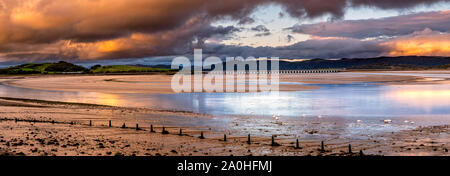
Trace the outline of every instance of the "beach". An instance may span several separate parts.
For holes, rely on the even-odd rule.
[[[305,156],[310,155],[339,156],[360,155],[360,151],[365,155],[449,155],[448,150],[450,142],[448,124],[413,127],[390,132],[386,131],[362,137],[357,135],[349,137],[345,136],[337,129],[340,122],[313,119],[300,121],[287,119],[276,123],[271,117],[258,117],[235,115],[220,115],[177,110],[127,106],[117,106],[82,102],[37,100],[30,98],[1,97],[0,102],[0,153],[4,155],[49,156],[85,156],[116,156],[120,155],[131,156],[203,156],[207,155],[220,156],[244,156],[248,155],[259,156],[267,155],[272,156]],[[8,86],[30,89],[53,91],[92,92],[115,94],[139,93],[144,94],[173,94],[170,88],[170,75],[108,75],[96,76],[74,75],[59,75],[57,76],[15,76],[1,77],[1,83]],[[432,80],[428,81],[416,76],[394,75],[390,76],[369,74],[365,75],[317,74],[313,75],[289,75],[281,77],[280,82],[289,82],[315,84],[315,86],[305,85],[281,85],[280,91],[307,91],[320,89],[320,84],[339,84],[365,82],[375,82],[379,84],[399,85],[408,84],[446,84],[446,80]],[[276,145],[272,143],[272,131],[280,126],[287,130],[301,128],[299,136],[283,136],[283,132],[273,133]],[[248,142],[247,130],[252,132],[250,144]],[[170,134],[162,134],[163,127]],[[299,148],[296,148],[296,139],[299,139]],[[268,128],[268,132],[261,131],[264,127]],[[381,122],[377,125],[392,125]],[[364,128],[363,124],[350,123],[354,125],[359,125]],[[349,144],[353,150],[349,154]],[[151,124],[155,132],[150,131]],[[199,138],[203,132],[204,139]],[[256,126],[245,126],[250,123]],[[226,134],[227,140],[223,141]],[[324,146],[322,151],[322,141]]]

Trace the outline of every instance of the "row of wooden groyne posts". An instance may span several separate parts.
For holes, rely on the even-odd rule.
[[[92,127],[93,126],[92,119],[91,121],[90,119],[88,124],[78,122],[78,123],[72,121],[70,122],[65,122],[50,120],[25,119],[13,118],[0,118],[0,121],[12,121],[19,122],[40,123],[62,124],[75,125],[83,125]],[[120,128],[123,129],[132,129],[138,131],[146,131],[148,130],[143,129],[136,123],[135,127],[127,127],[125,123],[124,122]],[[275,147],[277,146],[281,146],[281,144],[277,143],[275,140],[275,135],[272,135],[271,139],[271,143],[270,145]],[[161,134],[166,135],[171,134],[167,131],[165,126],[161,126]],[[324,141],[321,141],[320,153],[321,152],[326,152],[325,147]],[[155,128],[151,123],[148,131],[150,132],[151,133],[156,133]],[[298,138],[296,141],[295,146],[292,146],[296,149],[301,149]],[[197,138],[202,139],[206,139],[205,135],[204,134],[202,130]],[[246,143],[248,144],[252,144],[251,140],[251,136],[252,135],[248,134]],[[178,134],[174,134],[180,136],[184,136],[187,134],[184,134],[182,128],[180,128]],[[354,154],[352,151],[352,147],[350,143],[348,146],[348,154]],[[113,128],[112,121],[110,120],[109,119],[107,128]],[[225,133],[222,141],[226,142],[227,140],[227,136]],[[358,152],[360,156],[364,156],[362,149]],[[104,127],[106,125],[100,125]]]

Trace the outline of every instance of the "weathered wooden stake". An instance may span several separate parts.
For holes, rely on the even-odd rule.
[[[203,132],[202,130],[201,133],[201,134],[199,138],[201,139],[205,139]]]
[[[276,143],[275,140],[275,135],[272,135],[272,141],[271,146],[280,146],[280,144]]]
[[[274,139],[274,135],[272,135],[272,141],[271,145],[274,146],[275,140]]]
[[[152,123],[150,126],[150,132],[153,133],[155,132],[153,128],[153,127]]]
[[[179,132],[179,136],[180,136],[184,135],[182,133],[182,129],[180,128]]]
[[[348,153],[350,153],[351,155],[352,151],[351,144],[349,144],[348,147]]]
[[[92,126],[92,121],[90,119],[89,124],[89,126]]]
[[[248,139],[247,143],[250,144],[251,144],[251,137],[249,133],[248,135]]]
[[[164,125],[162,129],[162,134],[169,134],[169,132],[165,130],[165,129]]]
[[[227,137],[225,133],[224,136],[224,141],[227,141]]]
[[[299,149],[300,148],[299,144],[299,140],[297,138],[296,140],[296,144],[295,149]]]
[[[109,120],[109,127],[112,127],[111,120]]]
[[[140,125],[136,124],[136,130],[140,130],[139,126]]]
[[[321,141],[321,152],[325,152],[324,143],[324,141]]]

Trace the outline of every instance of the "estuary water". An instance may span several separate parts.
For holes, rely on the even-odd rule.
[[[319,89],[307,91],[285,92],[232,93],[194,93],[172,94],[110,94],[91,92],[77,92],[51,91],[20,88],[4,85],[0,85],[0,96],[33,99],[99,104],[130,107],[142,107],[175,110],[179,110],[218,115],[261,116],[279,118],[279,117],[292,118],[304,117],[311,118],[339,118],[348,121],[360,121],[377,123],[383,120],[389,119],[396,123],[424,124],[424,125],[450,123],[450,84],[381,85],[372,82],[341,84],[313,84],[291,83],[280,83],[283,84],[301,84],[322,87]],[[383,73],[382,73],[372,73],[377,74],[404,75],[420,76],[430,80],[445,80],[450,78],[448,74]],[[356,73],[342,73],[346,74],[358,74]]]

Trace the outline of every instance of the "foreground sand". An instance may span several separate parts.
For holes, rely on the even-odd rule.
[[[156,133],[149,133],[149,124],[134,120],[134,116],[144,113],[152,117],[168,115],[169,116],[181,116],[187,119],[192,118],[213,118],[207,115],[184,112],[160,111],[147,109],[125,108],[79,104],[69,104],[54,102],[23,100],[0,99],[0,106],[2,110],[0,116],[0,155],[22,155],[43,156],[54,155],[61,156],[100,155],[105,156],[124,155],[129,156],[134,155],[141,156],[174,155],[195,156],[212,155],[216,156],[243,155],[298,155],[302,156],[309,155],[358,155],[361,149],[365,155],[450,155],[447,150],[450,146],[450,134],[448,126],[422,127],[412,130],[406,130],[396,133],[381,134],[366,140],[349,140],[342,138],[334,138],[325,140],[325,151],[320,151],[320,140],[300,140],[300,149],[295,149],[295,139],[275,139],[282,146],[271,146],[271,137],[252,137],[252,144],[247,144],[247,137],[229,134],[226,143],[222,139],[222,133],[205,129],[204,135],[206,139],[199,139],[200,131],[192,128],[183,128],[183,135],[179,137],[179,127],[166,127],[170,134],[161,134],[161,121],[153,121]],[[348,153],[348,144],[352,144],[353,154]],[[333,131],[320,131],[322,136]],[[134,129],[137,122],[142,130]],[[108,127],[108,120],[112,120],[112,127]],[[120,128],[125,121],[128,128]],[[92,126],[88,125],[92,120]]]

